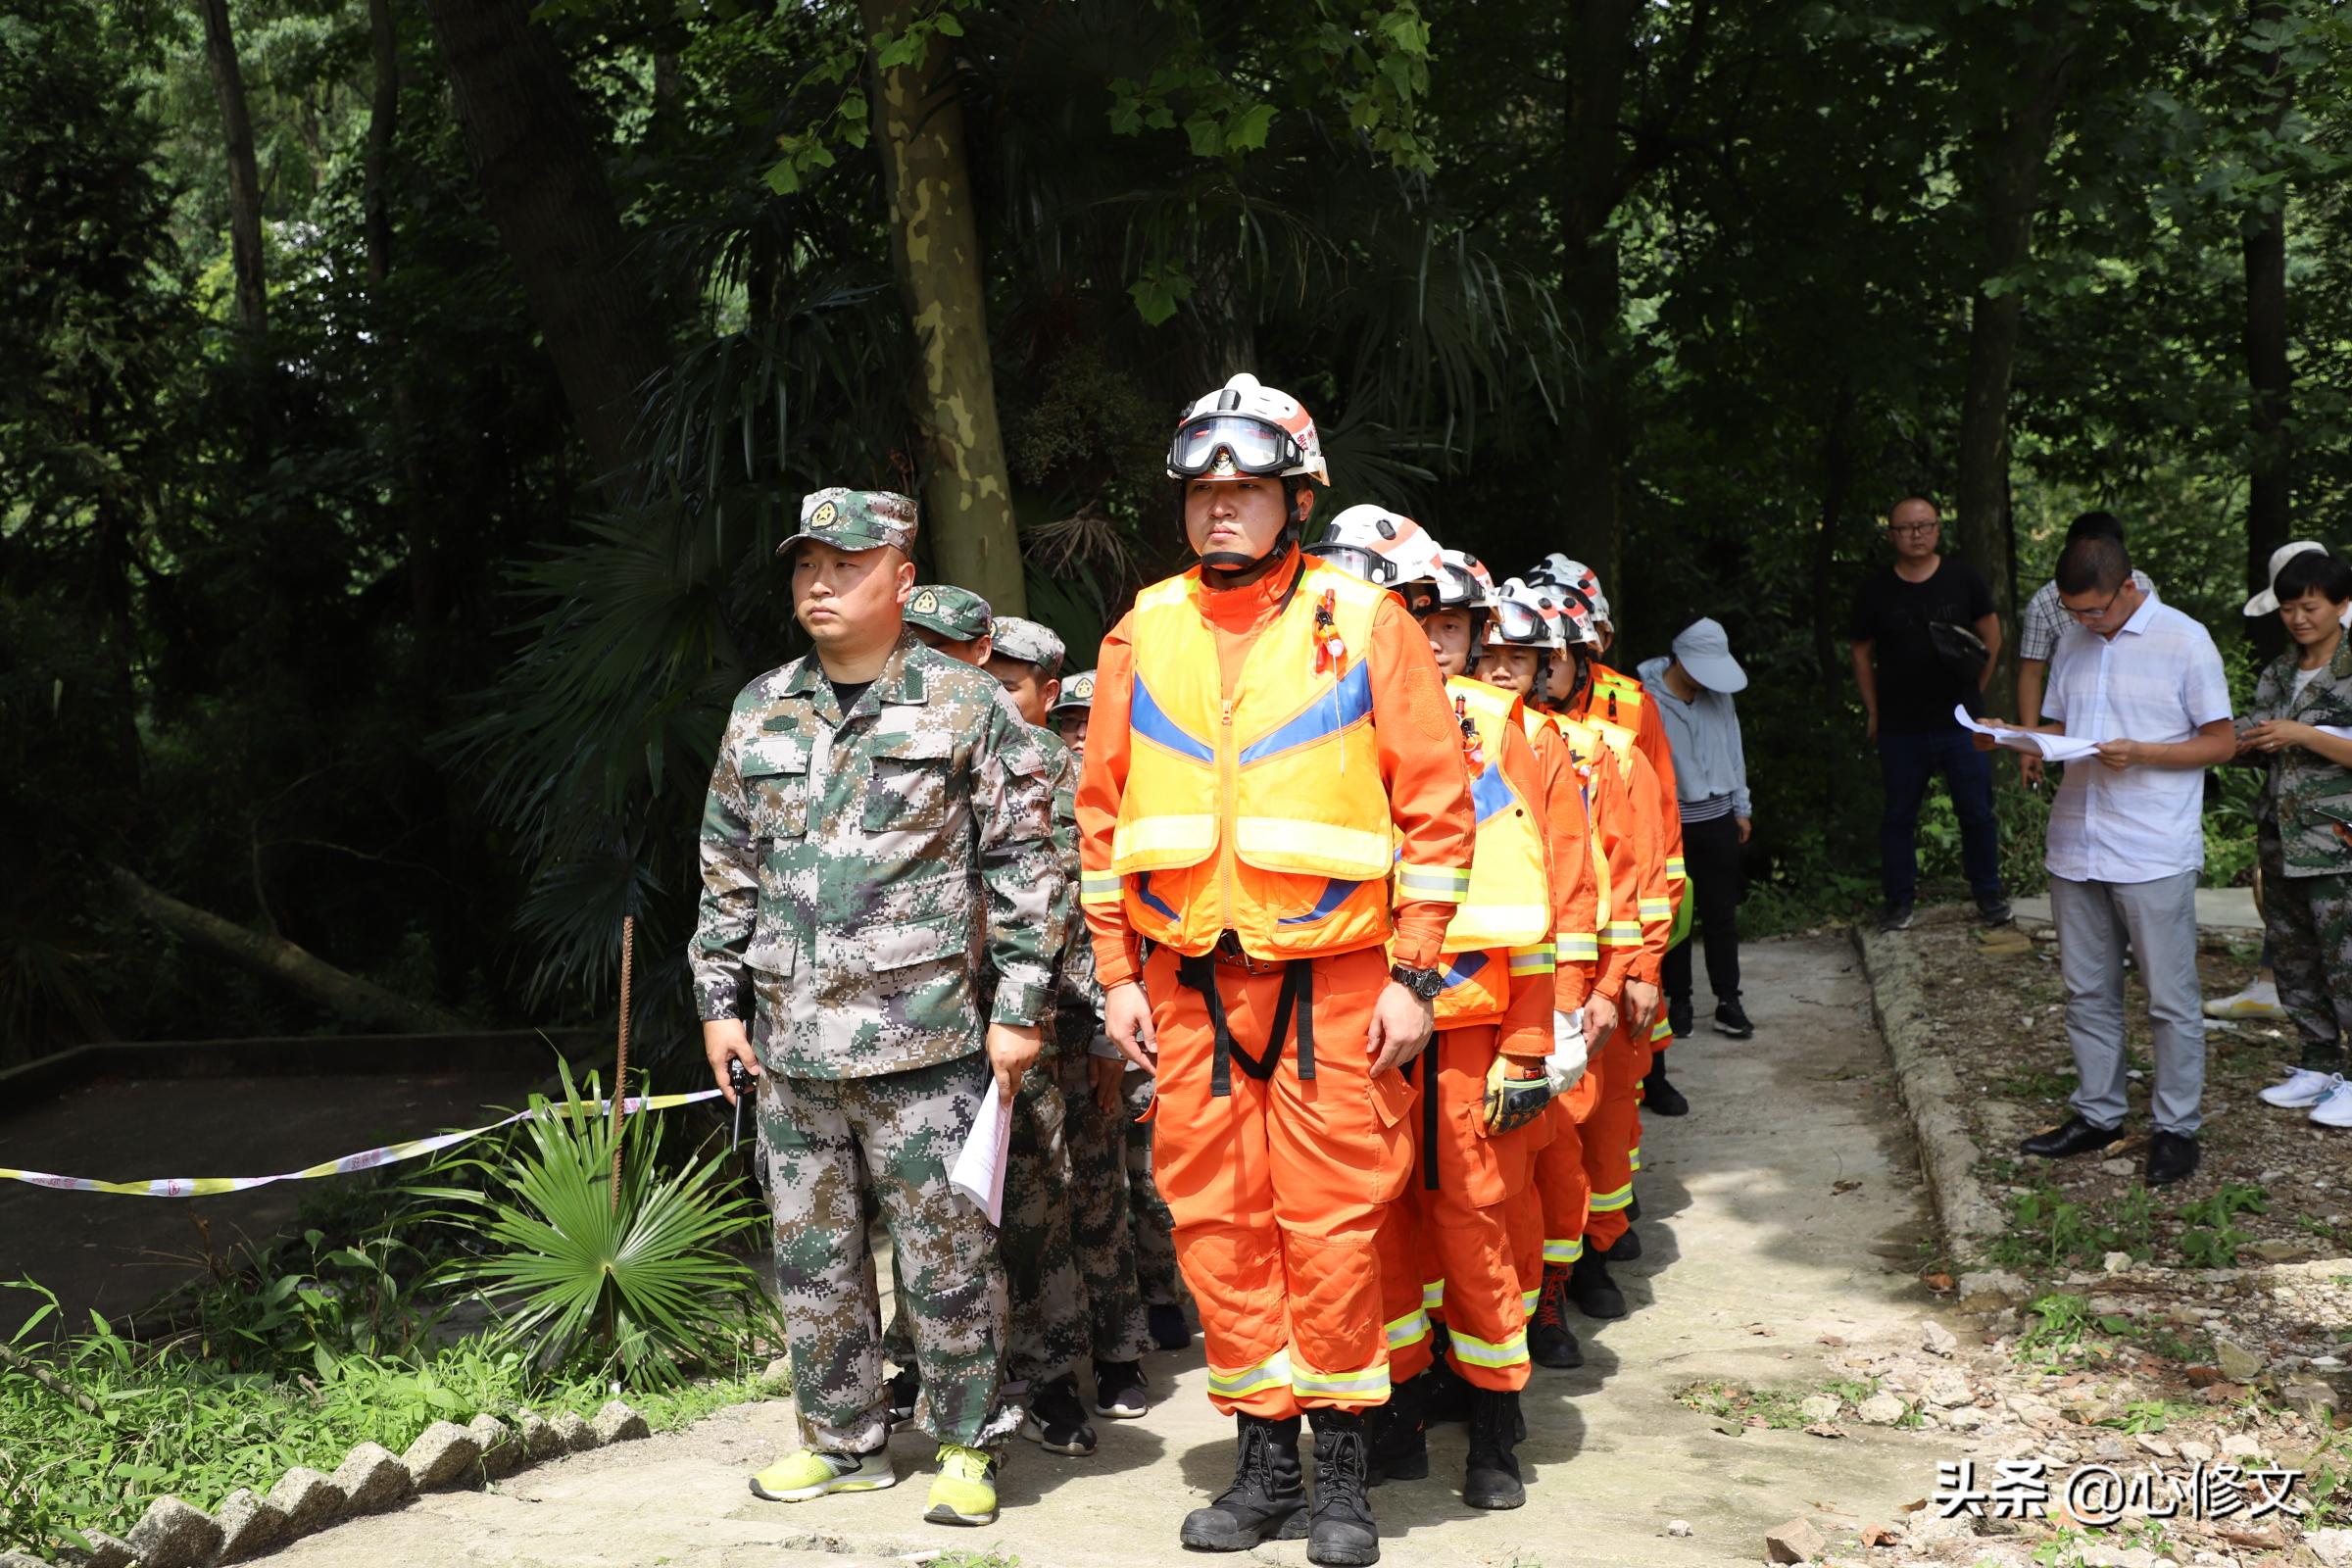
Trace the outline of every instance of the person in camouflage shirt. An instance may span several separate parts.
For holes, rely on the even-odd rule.
[[[1075,1368],[1087,1346],[1087,1302],[1071,1233],[1072,1171],[1064,1106],[1050,1060],[1055,1054],[1054,1032],[1048,1029],[1038,1064],[1023,1077],[1012,1119],[1000,1235],[1010,1306],[1004,1380],[1006,1396],[1024,1405],[1021,1434],[1051,1451],[1080,1458],[1096,1451],[1096,1438],[1076,1390]],[[997,659],[1000,628],[1007,628],[1016,642],[1031,623],[995,617],[987,600],[959,586],[918,585],[909,601],[906,623],[931,649],[1001,677],[1006,669],[1033,683],[1034,672],[1025,661]],[[1045,752],[1053,793],[1054,849],[1068,867],[1075,858],[1074,766],[1057,738],[1041,730],[1032,736]],[[903,1407],[909,1395],[904,1373],[894,1383],[894,1405]],[[885,1351],[904,1365],[898,1337],[903,1315]],[[1065,884],[1064,920],[1074,911],[1074,885]],[[1018,711],[1021,694],[1007,689]]]
[[[993,1228],[946,1180],[993,1075],[1008,1097],[1036,1055],[1067,921],[1065,871],[1052,840],[1051,761],[1003,690],[984,674],[921,647],[902,625],[912,581],[913,502],[895,493],[832,490],[805,498],[801,531],[786,541],[796,613],[816,651],[756,680],[738,697],[721,741],[700,835],[704,890],[689,956],[710,1064],[727,1098],[730,1061],[755,1073],[794,1388],[806,1446],[752,1478],[755,1494],[784,1501],[892,1486],[874,1275],[863,1221],[870,1193],[886,1222],[910,1313],[924,1395],[917,1417],[941,1442],[928,1519],[978,1525],[995,1519],[997,1456],[1018,1418],[999,1397],[1007,1299]],[[975,978],[984,955],[996,983],[984,1008]]]
[[[2352,603],[2352,566],[2311,543],[2286,547],[2275,561],[2272,588],[2248,604],[2248,614],[2277,612],[2291,641],[2288,649],[2261,672],[2251,707],[2252,725],[2239,736],[2239,754],[2267,762],[2257,827],[2265,923],[2281,1004],[2294,1028],[2297,1055],[2280,1082],[2260,1091],[2263,1101],[2276,1107],[2308,1110],[2311,1121],[2325,1127],[2352,1127],[2352,1093],[2344,1039],[2352,1024],[2352,641],[2342,622]]]

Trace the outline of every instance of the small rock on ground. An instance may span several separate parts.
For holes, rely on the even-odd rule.
[[[1922,1342],[1925,1348],[1936,1356],[1950,1357],[1958,1348],[1958,1340],[1947,1328],[1931,1318],[1922,1325]]]
[[[517,1419],[517,1427],[524,1449],[529,1459],[535,1462],[558,1456],[565,1451],[564,1440],[549,1422],[532,1412],[523,1411]]]
[[[1686,1538],[1692,1534],[1692,1527],[1689,1520],[1677,1518],[1669,1521],[1666,1527],[1666,1534],[1671,1537]]]
[[[1864,1422],[1875,1425],[1892,1425],[1902,1420],[1907,1408],[1903,1400],[1893,1394],[1882,1392],[1864,1398],[1857,1407],[1857,1415]]]
[[[477,1444],[485,1476],[490,1479],[498,1479],[517,1469],[523,1461],[523,1446],[517,1434],[502,1420],[486,1412],[475,1416],[466,1428]]]
[[[82,1533],[89,1544],[88,1551],[77,1556],[69,1554],[67,1560],[71,1568],[126,1568],[134,1562],[135,1554],[128,1543],[101,1531],[87,1531]]]
[[[1793,1564],[1817,1559],[1827,1548],[1826,1540],[1815,1526],[1803,1518],[1793,1518],[1767,1532],[1764,1541],[1768,1562],[1779,1564]]]
[[[595,1428],[576,1412],[565,1411],[559,1414],[551,1425],[565,1449],[575,1452],[585,1451],[599,1446],[600,1440]]]
[[[481,1454],[480,1444],[469,1429],[445,1420],[434,1422],[416,1439],[401,1457],[415,1487],[419,1490],[450,1485],[470,1474]]]
[[[651,1437],[650,1428],[644,1416],[622,1401],[615,1399],[607,1402],[599,1411],[592,1424],[598,1443],[604,1445],[642,1440]]]

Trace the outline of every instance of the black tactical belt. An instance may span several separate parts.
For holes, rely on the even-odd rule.
[[[1298,1078],[1305,1082],[1315,1079],[1311,995],[1311,958],[1295,959],[1279,964],[1283,979],[1267,1044],[1259,1054],[1253,1055],[1234,1038],[1215,977],[1215,963],[1234,961],[1222,953],[1178,957],[1178,983],[1200,994],[1211,1023],[1214,1040],[1211,1087],[1212,1099],[1231,1096],[1231,1065],[1238,1060],[1244,1072],[1260,1083],[1271,1078],[1285,1039],[1292,1034],[1295,1015]],[[1250,960],[1252,972],[1270,972],[1278,965]]]

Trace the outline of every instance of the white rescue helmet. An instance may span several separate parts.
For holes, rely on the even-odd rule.
[[[1494,586],[1491,573],[1479,559],[1460,550],[1446,548],[1439,551],[1439,564],[1435,575],[1438,591],[1437,604],[1438,608],[1491,609],[1494,601]]]
[[[1524,647],[1546,651],[1564,652],[1567,646],[1561,625],[1559,604],[1552,596],[1514,577],[1503,582],[1494,592],[1483,641],[1484,647]]]
[[[1369,503],[1349,507],[1331,521],[1322,539],[1307,552],[1377,586],[1397,589],[1412,583],[1437,583],[1442,554],[1435,540],[1414,519]]]
[[[1181,480],[1304,476],[1328,487],[1330,478],[1313,420],[1301,405],[1288,393],[1261,385],[1254,375],[1241,371],[1222,387],[1196,400],[1181,417],[1166,458],[1167,476]]]
[[[1596,573],[1589,566],[1558,552],[1553,552],[1528,573],[1527,582],[1539,586],[1549,585],[1572,590],[1583,600],[1593,620],[1601,624],[1611,624],[1608,603]]]

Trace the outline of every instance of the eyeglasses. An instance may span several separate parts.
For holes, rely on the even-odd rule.
[[[2125,587],[2129,586],[2128,582],[2119,586],[2109,597],[2106,603],[2094,609],[2084,609],[2067,605],[2061,599],[2060,607],[2079,621],[2090,621],[2103,618],[2114,609]]]
[[[1936,531],[1940,525],[1938,521],[1928,521],[1905,524],[1888,523],[1887,527],[1890,534],[1905,535],[1919,535]]]

